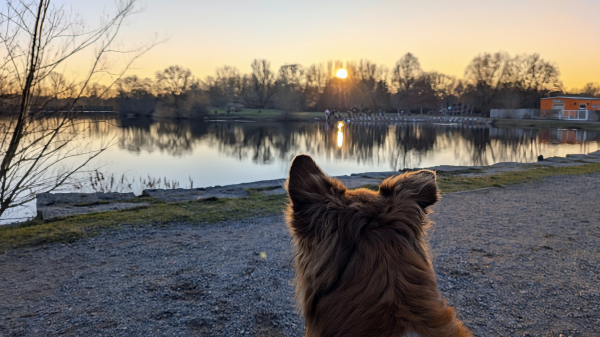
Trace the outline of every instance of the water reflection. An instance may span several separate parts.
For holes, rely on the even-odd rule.
[[[535,161],[538,155],[550,156],[593,151],[598,148],[599,133],[581,130],[531,129],[505,129],[460,125],[410,124],[389,125],[385,124],[361,124],[340,122],[330,125],[315,123],[217,123],[158,121],[131,119],[116,119],[107,124],[115,127],[111,130],[92,128],[99,133],[90,137],[97,137],[116,132],[119,149],[137,154],[158,152],[176,157],[205,155],[205,147],[221,156],[227,156],[243,162],[249,161],[256,165],[272,165],[276,162],[288,162],[298,153],[309,153],[324,160],[369,166],[381,170],[392,170],[442,164],[465,165],[488,165],[503,161]]]
[[[341,149],[343,145],[344,137],[344,135],[342,129],[344,125],[342,121],[338,122],[337,142],[337,144],[338,149]]]
[[[330,124],[318,123],[206,123],[199,121],[183,121],[117,118],[113,116],[84,118],[77,124],[86,130],[88,139],[99,144],[112,140],[116,145],[107,150],[98,165],[110,164],[110,170],[117,174],[128,172],[141,176],[152,175],[187,181],[189,177],[193,178],[196,186],[223,184],[285,177],[290,160],[298,153],[309,153],[332,175],[369,171],[387,171],[439,165],[488,165],[505,161],[530,162],[536,160],[538,155],[551,156],[563,156],[569,153],[586,153],[599,149],[600,133],[582,130],[536,129],[506,129],[464,125],[418,124],[363,124],[338,122]]]

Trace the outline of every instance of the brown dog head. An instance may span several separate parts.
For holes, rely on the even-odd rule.
[[[287,185],[290,201],[287,212],[287,219],[296,249],[296,295],[306,318],[307,336],[344,336],[348,335],[365,336],[385,336],[404,333],[409,329],[415,330],[423,313],[427,310],[422,307],[443,305],[437,286],[424,239],[424,232],[429,223],[427,218],[428,208],[440,199],[435,172],[427,170],[406,173],[386,179],[380,184],[378,192],[365,189],[348,190],[339,179],[329,177],[323,173],[310,156],[300,155],[293,160]]]

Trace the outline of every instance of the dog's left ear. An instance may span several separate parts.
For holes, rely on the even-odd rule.
[[[381,183],[379,187],[379,192],[381,196],[392,197],[404,200],[409,199],[414,201],[423,209],[432,205],[441,199],[436,182],[436,172],[429,170],[419,170],[388,178]]]
[[[295,209],[300,208],[324,201],[327,197],[337,193],[339,188],[343,186],[337,180],[330,178],[324,173],[321,170],[310,156],[306,155],[299,155],[294,158],[291,166],[287,183],[287,190],[290,198]]]

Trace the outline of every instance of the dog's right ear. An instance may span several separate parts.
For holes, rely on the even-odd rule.
[[[286,187],[293,207],[296,212],[301,207],[324,201],[328,195],[334,194],[334,181],[323,173],[311,157],[307,155],[298,155],[293,159],[289,174]]]
[[[429,170],[417,170],[419,171],[408,172],[403,174],[385,179],[379,186],[379,192],[382,196],[391,197],[396,202],[402,202],[407,200],[411,200],[415,202],[423,209],[424,209],[438,202],[441,198],[436,182],[436,172]]]

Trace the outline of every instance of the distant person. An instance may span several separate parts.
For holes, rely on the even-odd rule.
[[[330,113],[329,109],[326,109],[325,112],[325,116],[327,122],[329,117],[329,116],[331,112]]]

